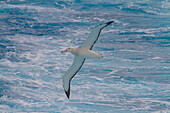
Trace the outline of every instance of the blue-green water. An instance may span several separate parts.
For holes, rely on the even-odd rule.
[[[0,3],[0,112],[4,113],[29,112],[50,112],[73,113],[81,113],[83,112],[96,113],[170,113],[170,1],[166,0],[102,0],[52,0],[1,0]],[[82,68],[79,72],[73,79],[71,85],[71,93],[69,101],[64,92],[62,85],[62,77],[73,61],[74,56],[71,53],[61,54],[60,51],[71,46],[79,46],[87,37],[93,27],[99,24],[107,22],[112,20],[116,21],[106,28],[103,29],[98,41],[94,46],[93,50],[104,55],[103,59],[90,59],[85,62]]]

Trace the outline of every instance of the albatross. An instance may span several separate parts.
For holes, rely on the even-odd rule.
[[[97,58],[99,59],[103,57],[102,54],[94,53],[96,52],[92,51],[93,46],[96,42],[98,39],[102,29],[107,26],[111,24],[111,23],[115,21],[111,21],[103,24],[101,24],[93,28],[87,39],[83,42],[83,44],[78,47],[70,47],[62,51],[60,51],[62,52],[60,53],[69,52],[75,55],[75,57],[73,62],[70,68],[67,70],[62,79],[63,83],[63,87],[66,95],[69,100],[70,92],[70,84],[72,79],[81,68],[83,64],[85,61],[85,59],[93,59]]]

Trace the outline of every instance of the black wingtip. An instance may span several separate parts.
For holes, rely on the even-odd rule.
[[[66,91],[65,92],[68,99],[69,99],[70,94],[70,90]]]
[[[115,21],[111,21],[106,23],[107,25],[107,26]]]

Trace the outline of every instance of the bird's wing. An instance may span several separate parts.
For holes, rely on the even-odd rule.
[[[85,58],[83,58],[80,56],[75,56],[74,60],[71,66],[64,75],[62,79],[63,81],[63,86],[66,94],[69,100],[70,90],[70,84],[71,80],[81,68],[85,60]]]
[[[90,49],[91,50],[93,46],[98,39],[99,36],[102,29],[107,26],[113,22],[115,21],[111,21],[103,24],[101,24],[93,28],[87,39],[86,39],[80,47],[85,47]]]

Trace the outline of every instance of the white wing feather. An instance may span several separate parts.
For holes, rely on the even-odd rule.
[[[93,28],[87,39],[86,39],[80,47],[85,47],[90,49],[91,50],[93,46],[98,39],[99,36],[102,29],[107,26],[113,22],[115,21],[110,21],[112,22],[108,22],[97,26]]]
[[[64,75],[62,79],[63,81],[63,86],[66,94],[69,99],[70,91],[70,84],[71,80],[81,68],[85,60],[86,59],[79,56],[75,56],[74,60],[71,66]]]

